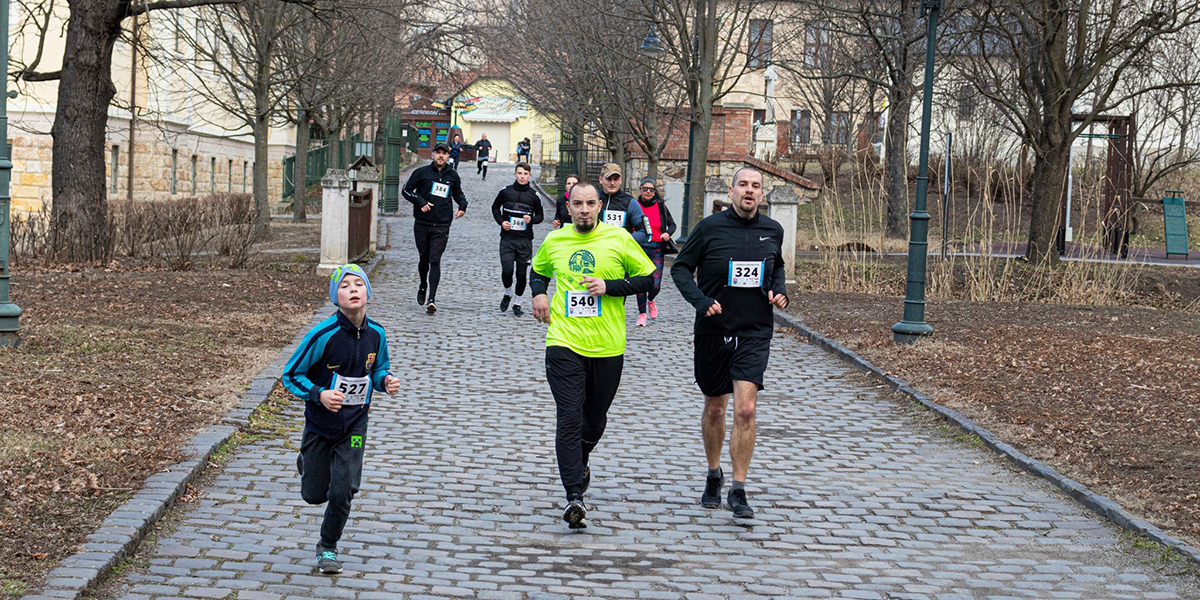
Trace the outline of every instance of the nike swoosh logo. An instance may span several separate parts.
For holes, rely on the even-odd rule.
[[[336,369],[340,367],[340,365],[328,365],[327,363],[327,369],[332,369],[330,370]]]
[[[760,236],[759,241],[765,241],[770,240],[773,238],[769,237],[761,237]]]

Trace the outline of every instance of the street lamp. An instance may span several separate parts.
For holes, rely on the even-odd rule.
[[[0,80],[0,145],[3,150],[0,154],[0,346],[13,347],[19,344],[18,321],[22,310],[9,300],[10,259],[9,254],[10,232],[10,186],[12,165],[10,153],[7,149],[7,100],[9,96],[7,89],[7,79],[5,75]],[[9,0],[0,0],[0,52],[4,57],[0,64],[8,64]]]
[[[892,327],[894,342],[912,343],[933,333],[933,328],[924,321],[925,292],[929,215],[927,211],[928,173],[928,163],[934,70],[934,56],[936,48],[935,30],[942,0],[922,0],[921,8],[927,19],[927,41],[919,164],[914,212],[909,216],[911,220],[906,292],[902,320]]]
[[[657,10],[657,0],[653,0],[651,12],[651,22],[648,32],[641,43],[639,49],[642,53],[652,57],[657,55],[665,51],[661,41],[656,32],[656,22],[655,22]]]

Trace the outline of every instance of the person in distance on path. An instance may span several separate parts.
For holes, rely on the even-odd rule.
[[[417,302],[425,307],[427,313],[432,314],[437,311],[436,298],[441,272],[440,268],[441,258],[446,248],[450,227],[454,219],[464,216],[467,203],[458,173],[448,165],[449,147],[439,142],[434,149],[432,162],[415,170],[403,188],[403,196],[414,206],[414,236],[419,255],[418,270],[420,282],[417,294]],[[456,202],[458,210],[453,209]]]
[[[549,324],[546,337],[546,375],[556,405],[557,423],[555,446],[558,465],[567,500],[563,518],[573,530],[586,527],[586,508],[583,501],[591,480],[589,457],[604,433],[608,411],[620,383],[626,342],[624,296],[647,291],[653,284],[653,265],[635,241],[623,230],[599,221],[601,206],[595,187],[581,182],[571,190],[570,211],[573,225],[549,232],[534,257],[530,276],[535,319]],[[557,280],[553,301],[546,296],[551,278]]]
[[[385,391],[392,396],[399,392],[400,381],[389,372],[390,362],[385,332],[381,325],[366,317],[366,305],[371,293],[370,281],[359,265],[345,264],[330,274],[329,299],[339,310],[307,333],[286,365],[281,380],[286,388],[305,402],[305,422],[297,465],[301,478],[301,495],[308,504],[318,505],[327,502],[317,547],[317,568],[321,574],[341,574],[342,566],[337,556],[337,546],[348,518],[352,499],[360,487],[369,408],[373,391]]]
[[[647,314],[650,319],[657,319],[658,311],[655,300],[661,289],[661,285],[664,257],[676,228],[676,224],[666,205],[659,196],[654,178],[646,177],[641,180],[637,201],[643,212],[649,232],[647,239],[641,245],[655,266],[653,288],[646,294],[637,294],[638,314],[637,326],[647,326]]]
[[[455,133],[453,140],[449,146],[449,158],[452,168],[457,171],[460,163],[461,153],[463,147],[463,143],[459,135]]]
[[[579,182],[579,177],[574,174],[570,174],[565,178],[564,185],[564,193],[556,202],[554,219],[552,223],[552,228],[557,229],[571,223],[571,219],[568,211],[567,204],[569,200],[572,187]]]
[[[522,317],[521,301],[526,285],[526,270],[532,257],[533,231],[532,226],[545,220],[541,200],[536,191],[529,184],[531,169],[529,163],[519,162],[515,168],[515,182],[499,192],[492,206],[493,217],[501,228],[499,249],[504,294],[500,302],[500,312],[506,311],[511,301],[514,317]],[[516,279],[515,301],[513,289],[514,271]]]
[[[491,142],[487,140],[487,134],[481,134],[481,139],[474,144],[477,154],[477,174],[480,174],[482,180],[486,180],[487,170],[490,152],[492,146]]]
[[[755,409],[757,392],[761,390],[773,333],[773,307],[786,308],[787,302],[782,244],[783,230],[779,223],[758,212],[763,195],[761,171],[746,167],[735,172],[729,194],[731,208],[706,217],[697,224],[675,260],[670,273],[682,296],[697,310],[694,331],[694,365],[696,381],[706,400],[701,425],[709,472],[700,503],[707,508],[720,508],[724,478],[720,463],[729,394],[734,396],[734,421],[730,444],[734,479],[727,500],[735,518],[751,518],[754,514],[746,498],[745,485],[756,436]]]

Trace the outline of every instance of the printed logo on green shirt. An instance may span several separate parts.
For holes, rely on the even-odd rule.
[[[353,435],[351,438],[351,448],[363,448],[363,440],[364,440],[363,436],[357,435]]]
[[[589,251],[584,248],[573,253],[569,259],[568,266],[572,272],[587,275],[594,273],[596,266],[596,260],[594,255]]]

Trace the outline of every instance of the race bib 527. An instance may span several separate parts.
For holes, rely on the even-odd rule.
[[[340,392],[344,395],[343,406],[349,406],[362,405],[366,403],[370,389],[370,378],[365,376],[363,377],[346,377],[335,374],[330,388]]]

